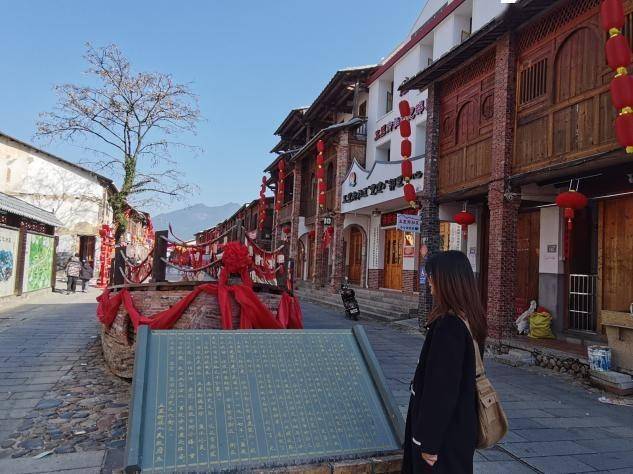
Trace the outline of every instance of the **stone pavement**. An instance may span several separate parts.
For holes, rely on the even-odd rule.
[[[633,407],[603,405],[597,400],[601,393],[573,382],[571,378],[536,368],[516,368],[487,360],[488,372],[500,393],[510,420],[510,433],[498,447],[476,453],[474,471],[485,473],[561,472],[633,472]],[[45,412],[45,407],[53,403],[47,396],[61,385],[95,341],[99,329],[94,317],[96,290],[89,294],[72,296],[46,294],[24,305],[0,312],[0,445],[23,423],[39,419],[35,412]],[[418,333],[382,323],[362,321],[401,410],[406,411],[409,396],[408,387],[423,340]],[[0,459],[0,473],[98,473],[106,462],[106,451],[97,449],[78,453],[49,455],[41,459],[33,459],[36,449],[26,457]],[[351,327],[352,323],[337,312],[309,304],[303,304],[306,328],[338,328]]]

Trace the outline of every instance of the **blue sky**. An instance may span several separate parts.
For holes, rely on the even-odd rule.
[[[165,202],[162,211],[200,202],[209,205],[246,201],[257,198],[263,168],[274,158],[269,152],[276,142],[273,132],[290,109],[309,104],[338,68],[375,63],[405,38],[426,0],[375,0],[353,1],[329,0],[253,0],[168,2],[163,0],[115,1],[44,0],[16,1],[3,0],[0,39],[2,63],[0,78],[0,131],[32,143],[38,114],[51,109],[55,102],[52,85],[65,82],[85,83],[84,43],[90,42],[97,47],[116,42],[137,70],[169,72],[180,82],[191,82],[193,90],[199,95],[201,112],[205,120],[200,123],[197,135],[187,139],[188,143],[202,147],[205,151],[197,157],[182,155],[179,159],[180,170],[200,188],[198,193],[176,203]],[[72,161],[79,161],[86,153],[76,146],[60,143],[37,145]]]

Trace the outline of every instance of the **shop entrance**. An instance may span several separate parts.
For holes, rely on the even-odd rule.
[[[95,240],[96,240],[94,236],[80,236],[79,249],[79,255],[81,260],[86,259],[92,268],[94,268],[95,244]]]
[[[519,213],[517,223],[516,239],[517,261],[517,271],[516,304],[515,302],[517,312],[522,312],[527,309],[531,300],[536,300],[538,303],[539,289],[539,256],[540,234],[540,211],[537,210]]]
[[[602,243],[601,261],[602,265],[602,310],[628,313],[632,311],[633,299],[633,195],[603,202]]]
[[[357,227],[353,226],[350,230],[349,245],[349,263],[348,278],[350,283],[359,285],[361,280],[361,268],[362,256],[363,236],[361,231]]]
[[[395,229],[387,229],[385,232],[384,285],[386,288],[402,290],[402,256],[403,240],[404,236],[402,231]]]

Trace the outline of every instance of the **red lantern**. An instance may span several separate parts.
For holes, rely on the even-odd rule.
[[[316,146],[317,150],[319,153],[323,153],[325,148],[325,145],[323,140],[319,139],[317,142]]]
[[[412,175],[412,162],[409,160],[403,160],[401,163],[401,167],[402,175],[404,178],[408,178],[410,179]]]
[[[401,117],[409,117],[411,114],[411,109],[408,101],[407,100],[403,100],[399,102],[399,109]]]
[[[633,77],[627,74],[615,77],[611,82],[610,86],[612,103],[616,109],[620,110],[626,107],[633,107]]]
[[[573,226],[573,220],[575,211],[586,207],[589,199],[583,194],[577,191],[571,190],[569,191],[563,192],[557,196],[555,201],[557,206],[564,209],[564,214],[567,224],[565,239],[565,257],[570,258],[570,237]]]
[[[407,157],[407,158],[411,156],[412,150],[412,145],[410,140],[405,138],[401,142],[401,154],[403,158]]]
[[[317,179],[321,180],[325,178],[325,171],[323,167],[324,166],[319,166],[318,168],[317,166],[316,177]]]
[[[633,153],[633,113],[625,113],[620,115],[616,118],[615,125],[616,137],[621,146],[625,147],[627,153]]]
[[[416,193],[414,186],[410,183],[406,183],[404,186],[404,196],[406,201],[410,203],[415,202],[417,198]]]
[[[288,235],[289,233],[290,235],[291,230],[290,226],[284,226],[282,230],[284,234]]]
[[[603,0],[600,9],[600,16],[601,26],[607,33],[614,28],[620,30],[624,27],[625,15],[622,0]]]
[[[605,48],[608,66],[613,70],[616,71],[620,68],[625,68],[631,63],[631,50],[628,44],[627,38],[623,34],[618,34],[611,37],[607,40]]]
[[[402,120],[400,123],[400,128],[399,126],[401,136],[405,138],[408,138],[411,134],[411,126],[409,120]]]
[[[463,239],[467,241],[468,230],[468,226],[474,224],[476,220],[474,215],[466,210],[462,210],[453,217],[454,221],[462,227]]]
[[[279,162],[278,167],[278,168],[280,171],[284,171],[285,169],[285,161],[283,159]]]

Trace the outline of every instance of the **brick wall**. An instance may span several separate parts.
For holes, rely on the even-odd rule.
[[[370,289],[377,289],[383,286],[384,270],[382,269],[369,269],[367,273],[367,287]]]
[[[405,293],[411,294],[417,291],[417,287],[416,283],[418,278],[418,270],[402,270],[403,285],[403,289]]]
[[[439,206],[437,200],[438,172],[440,112],[440,87],[438,83],[433,83],[428,87],[427,114],[426,155],[424,169],[424,187],[421,202],[421,245],[426,245],[429,256],[438,251],[440,247],[439,220]],[[423,325],[432,307],[432,299],[428,285],[423,285],[419,291],[419,314],[420,324]],[[420,261],[420,266],[425,262]]]
[[[504,194],[508,187],[508,178],[511,172],[514,122],[515,70],[514,46],[511,35],[507,35],[498,41],[496,46],[492,162],[491,179],[488,192],[488,204],[490,211],[489,256],[488,277],[488,312],[489,338],[502,338],[511,323],[514,312],[514,306],[516,279],[516,225],[519,200],[509,201]]]

